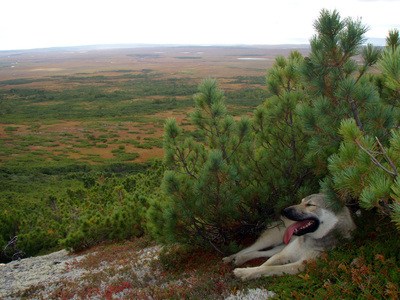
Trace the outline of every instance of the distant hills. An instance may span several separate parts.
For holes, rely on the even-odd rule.
[[[240,44],[234,44],[230,45],[222,44],[218,45],[218,44],[203,45],[201,44],[197,45],[193,44],[107,44],[85,45],[57,47],[26,49],[4,50],[0,50],[0,53],[4,54],[8,52],[13,52],[17,51],[24,52],[40,52],[75,51],[82,51],[97,50],[112,49],[135,48],[169,47],[217,47],[219,48],[224,47],[241,48],[245,48],[284,49],[300,49],[309,48],[309,43],[305,41],[301,44],[296,43],[290,44],[262,45]],[[367,38],[367,43],[370,43],[376,46],[385,46],[385,38]]]
[[[187,48],[194,47],[192,48],[207,47],[216,47],[220,48],[224,47],[229,48],[261,48],[270,49],[293,48],[308,48],[310,44],[304,43],[306,44],[290,44],[268,45],[261,45],[239,44],[234,44],[230,45],[222,44],[218,45],[218,44],[203,45],[201,44],[197,45],[193,44],[107,44],[85,45],[58,47],[26,49],[4,50],[0,50],[0,53],[20,51],[21,52],[40,52],[47,51],[51,52],[64,51],[81,51],[96,50],[113,49],[136,48],[143,48],[166,47],[183,47]]]

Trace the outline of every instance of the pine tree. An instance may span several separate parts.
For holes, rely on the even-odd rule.
[[[392,108],[400,106],[400,40],[398,36],[399,32],[397,31],[389,32],[389,36],[393,36],[391,38],[387,38],[387,45],[383,51],[379,60],[379,70],[383,73],[378,79],[378,85],[380,89],[380,93],[382,98],[385,103],[389,104]],[[392,33],[397,32],[397,34]]]
[[[157,224],[162,225],[164,229],[158,229],[168,242],[180,242],[205,245],[207,243],[217,249],[226,242],[230,240],[230,227],[237,219],[243,202],[240,179],[242,166],[241,149],[250,136],[250,120],[244,117],[239,121],[235,121],[232,116],[227,114],[224,102],[224,92],[218,88],[217,80],[211,79],[206,79],[199,85],[199,93],[194,96],[196,108],[191,115],[191,121],[205,138],[205,143],[194,142],[193,138],[188,138],[181,142],[180,138],[181,130],[174,119],[168,119],[165,126],[164,146],[165,150],[165,161],[170,170],[165,173],[162,186],[168,196],[162,207],[165,223],[156,218]]]
[[[400,182],[398,178],[400,167],[400,132],[398,128],[399,102],[400,98],[398,92],[400,88],[400,48],[388,43],[379,60],[378,66],[382,73],[380,81],[382,101],[374,108],[378,111],[385,112],[386,116],[383,122],[376,122],[375,126],[380,128],[380,131],[375,130],[361,131],[354,119],[342,120],[339,132],[344,139],[338,152],[329,158],[329,165],[330,177],[326,178],[324,185],[326,189],[330,189],[336,192],[343,202],[351,202],[357,199],[362,208],[369,209],[376,208],[383,214],[390,216],[400,229]],[[376,132],[379,132],[384,135],[377,135]]]
[[[310,103],[304,90],[299,70],[304,59],[298,51],[292,51],[287,59],[282,56],[277,56],[273,67],[267,71],[267,88],[273,95],[262,105],[255,110],[253,121],[253,127],[255,131],[254,142],[248,149],[247,176],[252,179],[254,189],[260,197],[254,199],[258,205],[258,209],[265,212],[257,214],[271,217],[279,214],[282,209],[315,190],[317,179],[306,165],[305,157],[308,150],[309,136],[303,132],[302,125],[298,112],[298,108],[301,103]]]
[[[389,31],[388,36],[386,39],[386,44],[387,48],[391,48],[391,50],[394,50],[400,46],[400,34],[398,29],[393,29]]]
[[[340,147],[338,152],[329,158],[329,169],[331,176],[326,179],[324,183],[326,187],[330,186],[340,197],[340,200],[345,203],[350,203],[357,200],[362,208],[367,209],[377,208],[381,213],[392,217],[400,229],[400,185],[398,179],[400,168],[400,133],[399,129],[392,129],[387,146],[382,145],[379,139],[361,132],[353,119],[343,120],[340,130],[344,140]]]
[[[160,201],[152,201],[147,214],[148,227],[161,241],[209,245],[218,250],[222,250],[235,235],[235,231],[248,225],[255,227],[265,223],[280,212],[282,208],[319,189],[317,181],[330,173],[321,186],[329,194],[338,194],[343,203],[364,196],[364,208],[377,207],[375,200],[371,200],[371,191],[380,191],[387,195],[388,187],[393,191],[392,199],[397,192],[388,183],[396,167],[394,158],[387,153],[395,153],[396,137],[392,130],[397,123],[395,109],[380,99],[375,78],[367,72],[378,60],[380,52],[370,45],[361,48],[367,28],[360,20],[342,19],[336,11],[323,10],[314,25],[318,33],[311,41],[311,54],[305,59],[297,52],[292,52],[288,58],[278,56],[273,68],[267,72],[267,88],[274,95],[255,111],[253,119],[243,118],[239,121],[230,116],[224,103],[224,92],[218,88],[216,80],[206,79],[199,87],[199,93],[194,96],[196,107],[191,116],[191,121],[203,138],[201,143],[191,138],[182,139],[182,131],[174,119],[168,119],[165,125],[164,145],[166,166],[170,169],[165,172],[162,185],[164,194]],[[396,203],[386,198],[380,208],[384,212],[400,210]],[[372,188],[363,194],[364,184],[369,184]],[[379,167],[377,173],[369,173],[375,165]],[[388,80],[381,80],[385,88],[389,88]],[[357,177],[366,180],[357,185]],[[359,54],[362,59],[361,64],[355,59]],[[380,155],[379,159],[373,160],[374,155]],[[381,149],[380,154],[373,152]]]
[[[167,197],[163,203],[153,203],[148,212],[149,222],[153,232],[167,242],[179,242],[205,245],[205,243],[219,249],[226,247],[242,227],[259,229],[280,213],[281,209],[316,190],[318,180],[306,165],[305,155],[308,150],[308,135],[303,132],[298,112],[299,104],[309,101],[304,92],[299,69],[304,59],[299,52],[292,52],[287,59],[282,56],[277,57],[274,67],[268,71],[267,86],[273,96],[257,109],[252,120],[246,118],[236,121],[226,113],[223,92],[219,89],[215,80],[207,79],[199,87],[199,93],[193,96],[197,107],[191,115],[192,122],[204,138],[204,143],[195,141],[191,138],[181,140],[181,130],[174,119],[168,119],[165,126],[165,161],[170,170],[164,173],[163,189]]]
[[[350,18],[342,19],[337,11],[322,10],[320,17],[313,23],[317,33],[310,41],[311,52],[302,68],[302,72],[308,92],[312,100],[311,105],[303,105],[301,112],[305,129],[311,135],[310,144],[309,160],[313,162],[315,170],[321,174],[326,174],[328,157],[338,149],[341,139],[337,131],[339,127],[341,120],[352,117],[362,132],[376,129],[372,123],[381,122],[386,111],[375,110],[379,103],[378,93],[371,83],[366,73],[368,69],[376,63],[380,52],[370,45],[361,48],[362,43],[366,40],[364,36],[368,29],[359,19],[355,20]],[[361,55],[362,61],[360,65],[356,60],[355,55]],[[382,132],[376,134],[382,137]]]

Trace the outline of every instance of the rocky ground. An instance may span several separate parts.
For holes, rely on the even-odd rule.
[[[24,290],[28,288],[32,285],[36,285],[40,283],[44,284],[53,282],[63,276],[77,277],[81,276],[83,270],[75,269],[70,272],[65,273],[66,266],[74,261],[84,258],[84,256],[73,255],[69,255],[65,249],[48,255],[29,258],[13,261],[7,264],[2,264],[0,267],[0,299],[7,299],[7,295],[13,292]]]
[[[71,282],[78,282],[84,278],[90,273],[101,272],[107,271],[105,266],[99,267],[92,269],[76,267],[87,255],[96,256],[96,251],[89,254],[70,254],[65,250],[61,250],[47,255],[23,259],[0,265],[0,299],[4,300],[13,299],[20,299],[21,295],[15,293],[18,292],[33,290],[31,286],[40,286],[40,293],[35,296],[29,295],[29,299],[53,299],[55,290],[60,288],[60,284]],[[139,259],[134,265],[135,273],[139,278],[144,276],[148,272],[150,261],[156,259],[160,250],[159,246],[152,246],[144,249],[138,250],[136,254]],[[246,293],[238,292],[234,295],[230,295],[226,299],[232,300],[263,299],[267,299],[275,294],[264,289],[253,289]],[[127,299],[122,291],[115,299]],[[100,296],[88,297],[91,299],[102,299]],[[81,299],[78,294],[72,299]]]

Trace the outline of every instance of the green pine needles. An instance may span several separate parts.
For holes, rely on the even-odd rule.
[[[352,117],[361,131],[365,131],[368,122],[373,122],[371,115],[379,104],[379,96],[376,90],[370,83],[366,71],[375,64],[379,56],[379,51],[371,45],[362,47],[368,28],[359,21],[350,18],[342,19],[336,10],[332,12],[323,9],[320,16],[314,23],[317,34],[310,41],[311,53],[302,66],[301,70],[308,93],[313,97],[312,103],[303,107],[301,114],[304,121],[304,127],[311,137],[309,157],[321,172],[326,172],[326,162],[328,157],[338,149],[341,139],[337,132],[339,126],[342,119]],[[361,63],[356,62],[356,55],[361,55],[362,59]]]
[[[219,89],[215,79],[206,79],[199,85],[199,92],[194,97],[196,108],[191,115],[192,123],[204,137],[204,142],[195,142],[192,138],[182,139],[180,130],[174,119],[168,119],[165,125],[165,161],[170,170],[165,172],[162,187],[167,197],[157,214],[152,215],[161,239],[168,242],[180,242],[192,244],[210,245],[219,251],[225,250],[244,228],[260,228],[277,215],[282,208],[295,202],[299,197],[307,195],[317,184],[304,162],[307,145],[307,137],[301,130],[301,126],[296,109],[304,97],[299,81],[300,76],[296,66],[303,58],[298,52],[293,52],[288,60],[283,57],[278,58],[275,66],[269,73],[268,85],[275,95],[256,110],[254,118],[250,119],[246,117],[236,120],[227,113],[223,91]],[[161,214],[165,222],[159,222]]]
[[[250,120],[246,118],[236,121],[226,113],[226,107],[224,103],[224,92],[218,88],[216,80],[206,79],[199,87],[199,93],[194,96],[196,108],[191,115],[191,121],[205,138],[205,143],[197,143],[191,137],[182,141],[180,135],[181,131],[173,118],[168,120],[165,126],[164,147],[166,152],[165,161],[170,170],[165,173],[162,186],[164,191],[170,196],[164,204],[165,221],[162,225],[167,240],[198,244],[205,242],[217,248],[226,241],[230,240],[230,233],[229,226],[237,220],[243,205],[243,198],[241,194],[240,171],[243,152],[241,150],[250,137]]]
[[[381,213],[391,217],[400,229],[400,193],[398,177],[399,173],[400,161],[399,103],[400,97],[400,50],[398,46],[398,31],[391,31],[387,40],[387,45],[376,60],[374,51],[368,48],[364,48],[365,57],[372,57],[371,63],[377,61],[381,74],[377,76],[368,75],[371,78],[362,82],[367,89],[370,96],[364,97],[365,101],[358,102],[358,109],[360,113],[361,127],[355,118],[341,120],[338,133],[342,141],[338,150],[328,158],[328,167],[329,175],[324,179],[323,188],[334,191],[343,203],[359,202],[361,207],[367,209],[375,208]]]
[[[378,208],[383,214],[392,216],[393,220],[399,224],[399,209],[400,188],[397,180],[399,155],[396,147],[400,142],[397,128],[399,116],[398,104],[400,87],[399,56],[396,31],[390,33],[390,44],[382,52],[370,44],[363,46],[368,28],[358,19],[342,18],[337,11],[323,10],[314,24],[317,33],[311,40],[311,53],[305,58],[295,50],[286,58],[278,55],[274,65],[267,73],[267,87],[272,96],[256,109],[252,118],[235,119],[227,113],[223,92],[218,87],[216,80],[207,78],[199,85],[199,92],[194,97],[196,108],[191,115],[191,121],[203,137],[202,142],[196,142],[191,138],[183,139],[182,131],[173,119],[167,120],[165,127],[165,160],[169,169],[164,175],[162,187],[166,195],[165,201],[158,208],[157,231],[164,241],[211,245],[220,251],[226,248],[245,227],[259,228],[280,213],[283,208],[320,189],[327,193],[338,207],[358,201],[364,209]],[[368,72],[377,64],[382,73]]]

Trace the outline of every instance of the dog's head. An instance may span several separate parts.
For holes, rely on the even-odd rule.
[[[284,241],[287,245],[293,235],[300,236],[307,234],[311,237],[317,239],[321,238],[328,234],[335,226],[339,220],[332,210],[330,210],[324,194],[313,194],[303,199],[299,205],[291,206],[283,210],[283,216],[295,222],[289,226],[285,234]]]

